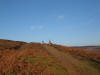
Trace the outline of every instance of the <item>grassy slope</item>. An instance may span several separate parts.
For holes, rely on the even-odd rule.
[[[68,75],[67,71],[58,61],[48,54],[48,52],[43,48],[41,44],[37,43],[29,43],[31,44],[26,44],[21,47],[20,50],[0,50],[0,75]]]
[[[15,41],[5,40],[0,40],[0,75],[42,75],[40,74],[45,75],[73,75],[71,74],[70,74],[68,70],[72,71],[71,70],[67,65],[67,68],[65,68],[65,65],[67,64],[61,64],[61,63],[58,59],[54,58],[51,54],[48,53],[47,49],[44,48],[42,44],[38,43],[28,43]],[[77,61],[76,60],[81,62],[86,66],[84,67],[88,67],[89,70],[87,71],[93,71],[91,72],[98,73],[96,72],[100,73],[97,71],[100,71],[100,54],[98,54],[91,52],[85,51],[81,49],[82,50],[75,48],[71,48],[63,46],[57,45],[52,45],[52,47],[56,48],[56,49],[61,52],[58,52],[61,54],[66,53],[64,54],[68,53],[71,54],[66,57],[66,54],[65,56],[69,61],[71,57],[73,59],[69,62],[72,62],[75,60],[76,63],[76,64],[71,66],[74,67],[72,66],[78,65],[79,62],[76,62]],[[66,60],[65,62],[67,62]],[[76,68],[75,70],[77,70]]]
[[[97,53],[89,51],[83,49],[75,48],[68,47],[59,45],[52,45],[52,46],[62,52],[71,54],[74,58],[79,60],[83,62],[84,62],[84,63],[88,68],[92,70],[99,71],[100,73],[100,53]]]
[[[59,60],[60,60],[63,65],[68,71],[70,75],[100,75],[100,71],[99,73],[98,69],[95,68],[88,63],[86,62],[88,61],[82,61],[78,59],[73,57],[72,54],[71,54],[68,52],[59,51],[58,49],[53,47],[53,46],[48,45],[44,45],[44,46],[49,53],[53,56]],[[58,47],[59,49],[59,46]]]

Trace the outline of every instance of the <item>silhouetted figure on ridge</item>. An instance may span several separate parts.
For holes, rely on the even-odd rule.
[[[42,39],[42,44],[44,44],[45,43]]]
[[[52,45],[52,43],[50,39],[49,41],[49,45]]]

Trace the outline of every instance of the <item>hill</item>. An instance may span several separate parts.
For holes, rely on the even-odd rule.
[[[99,52],[100,54],[100,46],[81,46],[76,48],[80,48],[92,51],[97,52]]]
[[[19,49],[22,45],[26,44],[26,42],[16,41],[8,40],[0,39],[0,50],[11,49],[9,50],[13,49],[11,50],[16,49],[16,50]]]
[[[33,42],[29,43],[17,41],[6,40],[0,39],[0,75],[90,75],[88,74],[95,75],[100,75],[100,53],[96,53],[91,51],[89,51],[82,49],[69,47],[60,45],[52,44],[45,44],[37,43]]]

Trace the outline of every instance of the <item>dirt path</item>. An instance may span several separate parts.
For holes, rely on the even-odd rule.
[[[68,53],[66,54],[60,51],[53,47],[48,45],[44,45],[44,49],[45,47],[46,49],[52,56],[56,58],[60,61],[61,61],[61,62],[68,71],[69,73],[69,75],[100,75],[97,71],[90,69],[87,65],[80,61],[74,58],[69,54]]]

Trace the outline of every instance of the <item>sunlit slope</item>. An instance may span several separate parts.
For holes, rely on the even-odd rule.
[[[13,49],[14,51],[14,49],[18,50],[22,45],[27,44],[25,42],[17,41],[8,40],[0,39],[0,50],[11,49],[9,50]]]
[[[83,61],[74,57],[73,56],[72,54],[68,52],[64,52],[57,49],[61,49],[61,47],[56,45],[58,47],[54,47],[51,45],[44,45],[44,46],[49,53],[55,58],[59,60],[68,71],[69,74],[72,75],[99,75],[100,73],[98,68],[93,67],[93,65],[89,65],[91,64],[87,62],[89,61],[85,60]],[[68,49],[67,46],[66,48]]]
[[[68,75],[68,73],[64,66],[61,66],[63,65],[59,63],[57,59],[56,61],[56,58],[54,58],[50,55],[48,53],[46,49],[44,48],[43,48],[42,44],[38,43],[30,43],[28,44],[29,43],[23,45],[23,47],[22,45],[18,51],[18,49],[16,50],[17,49],[11,50],[13,49],[9,50],[11,49],[0,50],[0,75]]]
[[[51,44],[45,44],[37,43],[33,42],[29,43],[17,41],[4,40],[0,40],[0,75],[100,75],[100,54],[98,53],[91,52],[83,49],[75,48],[68,47],[59,45]]]

